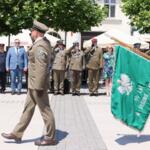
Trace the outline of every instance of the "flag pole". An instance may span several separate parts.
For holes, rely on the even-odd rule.
[[[121,45],[128,48],[129,49],[139,55],[142,56],[147,59],[150,60],[150,56],[145,53],[141,52],[138,48],[135,48],[130,45],[119,40],[117,38],[111,37],[112,39],[116,41]]]

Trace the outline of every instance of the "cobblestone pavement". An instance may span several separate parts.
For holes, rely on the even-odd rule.
[[[54,113],[56,121],[56,138],[60,143],[55,146],[46,146],[38,148],[40,150],[107,150],[106,146],[102,139],[102,138],[94,122],[88,109],[87,105],[83,96],[72,96],[71,94],[54,96],[50,94],[50,99],[51,107]],[[19,119],[20,116],[23,109],[24,104],[26,96],[26,92],[22,93],[24,94],[18,95],[13,95],[13,97],[10,93],[2,94],[0,96],[0,108],[1,117],[0,121],[2,122],[0,132],[10,132]],[[27,130],[24,135],[22,144],[17,144],[13,141],[9,141],[1,138],[0,145],[7,150],[8,149],[12,149],[16,150],[20,149],[37,149],[33,144],[34,140],[38,138],[44,131],[43,126],[43,122],[37,108],[35,114]],[[88,93],[84,93],[85,96]]]
[[[141,150],[149,150],[150,144],[150,119],[148,120],[144,130],[142,132],[140,137],[137,137],[138,132],[124,125],[118,121],[112,116],[110,107],[111,105],[110,97],[104,96],[105,89],[100,88],[99,91],[100,95],[96,97],[95,96],[89,97],[87,88],[81,90],[82,95],[78,97],[79,96],[73,96],[70,94],[62,96],[54,96],[51,94],[49,94],[51,106],[55,116],[56,122],[56,137],[59,142],[59,144],[55,146],[38,147],[34,145],[34,141],[41,136],[44,131],[44,124],[38,109],[37,108],[30,124],[25,133],[23,137],[23,141],[21,144],[17,144],[13,141],[9,141],[4,139],[0,136],[0,149],[9,150],[72,150],[134,150],[132,149]],[[22,112],[26,96],[26,91],[20,95],[11,95],[9,91],[5,94],[0,94],[0,133],[5,132],[11,132],[14,127],[18,121]]]

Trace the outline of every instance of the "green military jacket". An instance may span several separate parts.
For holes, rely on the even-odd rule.
[[[61,50],[58,48],[54,49],[53,52],[53,62],[52,69],[55,70],[64,70],[65,71],[67,69],[68,65],[68,57],[72,49],[72,47],[68,49]]]
[[[66,70],[67,58],[67,56],[65,50],[60,50],[59,48],[55,48],[53,51],[54,58],[53,59],[53,64],[52,69],[55,70]]]
[[[84,62],[84,52],[80,50],[76,51],[75,49],[72,49],[71,54],[69,66],[69,69],[72,70],[82,71],[84,67],[85,63]]]
[[[41,38],[33,44],[31,48],[29,49],[28,54],[29,62],[28,67],[29,71],[28,76],[28,87],[29,89],[40,90],[44,90],[48,88],[49,70],[49,68],[51,60],[51,46],[49,42],[46,38]]]
[[[97,48],[90,48],[92,47],[89,48],[86,50],[84,52],[86,56],[86,67],[89,69],[97,70],[102,67],[102,61],[103,57],[102,50],[100,48],[96,47]]]

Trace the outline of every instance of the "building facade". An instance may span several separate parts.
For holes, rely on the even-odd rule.
[[[108,12],[107,17],[98,27],[92,27],[91,30],[94,31],[101,31],[105,32],[112,29],[117,29],[122,30],[127,33],[130,34],[131,34],[131,26],[129,25],[130,21],[129,20],[122,11],[121,8],[122,3],[121,0],[96,0],[96,1],[99,5],[106,6],[104,7],[108,8]]]
[[[63,42],[65,43],[67,48],[69,48],[75,40],[82,44],[80,45],[82,46],[84,41],[88,40],[96,36],[113,29],[117,29],[121,30],[130,35],[131,33],[131,27],[129,24],[130,21],[129,20],[122,11],[121,8],[122,3],[121,0],[94,0],[96,3],[102,6],[104,6],[109,9],[108,10],[107,18],[97,26],[93,27],[92,26],[90,31],[88,31],[80,33],[74,33],[70,32],[66,33],[67,32],[60,31],[56,34],[55,34],[56,32],[52,29],[49,30],[50,34],[58,38],[60,38],[65,41]],[[29,45],[31,39],[29,37],[28,32],[29,31],[25,31],[25,33],[21,33],[16,36],[11,36],[10,41],[10,45],[13,45],[14,38],[21,38],[21,41],[23,41],[22,45]],[[7,46],[8,44],[8,38],[6,37],[0,37],[1,41],[4,40],[4,42]],[[22,37],[28,37],[26,40]],[[25,36],[24,35],[28,34]]]
[[[65,43],[70,43],[66,45],[68,45],[74,41],[71,40],[75,38],[71,37],[74,36],[78,37],[77,41],[81,42],[81,45],[83,45],[83,42],[90,39],[94,37],[110,30],[117,29],[126,33],[130,35],[131,35],[131,30],[130,21],[127,16],[123,13],[121,7],[122,3],[121,0],[95,0],[96,3],[102,6],[105,6],[108,10],[107,18],[97,26],[93,27],[91,27],[91,31],[82,32],[81,35],[81,39],[80,36],[76,36],[76,34],[68,33],[67,36],[67,42]],[[77,34],[79,34],[78,32]]]

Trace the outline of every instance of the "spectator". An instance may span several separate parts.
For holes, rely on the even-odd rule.
[[[6,72],[5,68],[6,54],[4,50],[4,48],[5,44],[1,43],[0,44],[0,80],[1,86],[0,93],[4,93],[5,89],[6,79]]]
[[[9,48],[6,58],[6,71],[9,72],[10,70],[11,84],[11,89],[12,95],[15,94],[16,90],[17,87],[17,91],[18,95],[21,93],[22,85],[22,81],[23,71],[27,72],[27,55],[25,49],[20,47],[20,41],[19,39],[15,39],[15,46],[11,48]]]
[[[111,92],[112,80],[113,71],[114,57],[113,52],[113,48],[112,46],[108,46],[107,48],[107,52],[105,54],[104,52],[103,59],[103,65],[104,65],[103,69],[104,81],[105,79],[106,92],[107,96],[110,96]]]

